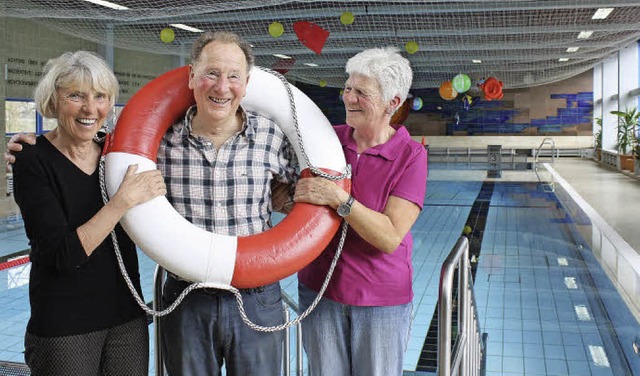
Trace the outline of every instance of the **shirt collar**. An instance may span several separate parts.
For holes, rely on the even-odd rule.
[[[404,145],[411,139],[407,130],[403,125],[390,125],[397,131],[387,142],[368,149],[362,153],[364,154],[373,155],[378,155],[389,160],[394,160],[400,153]],[[353,128],[349,126],[346,127],[346,137],[340,137],[342,146],[357,153],[357,147],[353,138]]]
[[[193,118],[197,112],[197,106],[192,104],[187,110],[184,116],[184,120],[183,135],[187,136],[191,135],[193,138],[192,129],[192,124]],[[241,129],[238,133],[238,135],[243,135],[250,139],[252,139],[256,131],[251,127],[248,126],[248,114],[246,110],[241,106],[239,106],[239,110],[241,111],[243,124]]]

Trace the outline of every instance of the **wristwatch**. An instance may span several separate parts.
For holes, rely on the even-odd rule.
[[[336,210],[339,216],[345,218],[343,217],[347,217],[350,214],[352,205],[354,201],[354,197],[350,195],[347,201],[339,205]]]

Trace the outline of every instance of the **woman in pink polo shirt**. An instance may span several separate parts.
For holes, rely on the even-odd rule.
[[[346,66],[347,78],[343,95],[347,124],[335,127],[348,163],[352,168],[352,195],[324,178],[301,178],[296,187],[295,201],[331,206],[348,222],[349,228],[342,254],[323,298],[309,317],[302,321],[303,343],[309,359],[310,374],[314,376],[371,375],[389,376],[402,374],[403,356],[408,341],[412,312],[412,237],[410,231],[422,208],[426,189],[427,153],[421,144],[412,140],[405,126],[389,124],[392,115],[406,99],[412,82],[412,72],[409,62],[393,48],[377,48],[363,51],[350,59]],[[313,302],[326,276],[338,244],[339,233],[321,255],[298,274],[300,309],[305,309]]]

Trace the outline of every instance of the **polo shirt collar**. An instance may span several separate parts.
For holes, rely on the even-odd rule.
[[[374,155],[378,155],[388,160],[395,160],[403,148],[411,138],[406,128],[402,125],[391,125],[397,132],[392,136],[390,140],[383,144],[370,148],[363,152],[363,154]],[[354,129],[349,126],[347,132],[348,137],[343,138],[341,142],[343,147],[351,150],[357,154],[357,147],[353,135]]]

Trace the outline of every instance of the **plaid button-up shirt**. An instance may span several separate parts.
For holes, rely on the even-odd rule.
[[[296,178],[295,167],[296,161],[293,149],[281,129],[271,120],[256,113],[243,111],[243,129],[230,138],[217,150],[213,144],[206,139],[192,134],[192,121],[197,109],[193,105],[187,112],[183,121],[172,126],[164,136],[158,152],[158,166],[164,177],[167,187],[167,198],[179,213],[198,227],[220,234],[235,236],[243,236],[261,232],[271,227],[271,186],[272,180],[287,184],[295,183]]]

